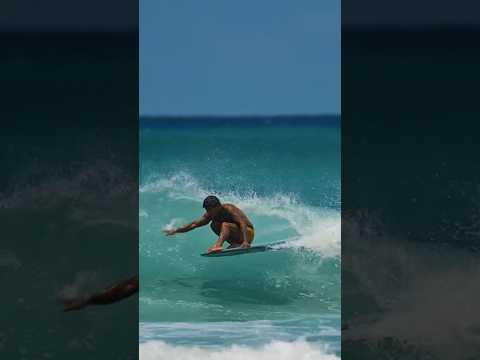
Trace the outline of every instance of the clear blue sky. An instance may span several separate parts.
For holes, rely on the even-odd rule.
[[[140,115],[182,115],[309,114],[340,113],[340,48],[340,0],[244,0],[240,1],[218,0],[140,0]]]

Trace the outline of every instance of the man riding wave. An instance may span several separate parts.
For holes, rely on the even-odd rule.
[[[202,217],[176,229],[166,230],[164,232],[167,236],[171,236],[175,234],[188,232],[196,228],[209,224],[214,233],[219,236],[215,244],[208,249],[208,252],[222,251],[224,241],[230,244],[228,248],[249,248],[254,238],[254,228],[252,223],[241,209],[232,204],[222,204],[216,196],[211,195],[205,198],[203,202],[203,208],[207,211]]]

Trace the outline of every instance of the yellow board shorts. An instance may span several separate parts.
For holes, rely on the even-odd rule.
[[[255,236],[255,231],[253,227],[248,226],[248,228],[251,232],[252,236],[252,242]]]

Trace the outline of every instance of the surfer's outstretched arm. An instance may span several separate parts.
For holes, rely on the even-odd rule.
[[[188,224],[180,227],[176,229],[166,230],[164,230],[164,233],[168,236],[175,235],[173,234],[179,233],[183,233],[188,232],[196,228],[207,225],[211,220],[209,216],[205,214],[199,219],[195,220]]]
[[[86,298],[82,298],[66,300],[64,302],[64,311],[78,310],[90,305],[104,305],[114,303],[130,296],[137,292],[139,288],[139,282],[138,275],[114,285],[101,292],[92,295]]]

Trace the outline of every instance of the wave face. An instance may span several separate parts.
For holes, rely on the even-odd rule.
[[[339,352],[340,275],[340,128],[315,125],[301,126],[258,126],[250,124],[236,127],[169,127],[142,128],[140,136],[140,265],[141,287],[140,295],[141,357],[146,359],[158,352],[168,353],[177,358],[224,358],[229,353],[238,351],[261,359],[276,351],[280,353],[308,348],[312,356],[304,359],[330,358],[326,349]],[[203,212],[202,201],[208,194],[215,194],[224,202],[232,203],[243,209],[255,225],[255,245],[286,240],[281,251],[233,257],[209,259],[199,256],[217,239],[208,226],[171,237],[164,237],[162,230],[178,226],[199,217]],[[217,336],[219,326],[225,334],[241,320],[241,335]],[[324,336],[318,333],[319,329],[333,335]],[[185,327],[189,329],[194,336],[186,336]],[[264,320],[274,331],[266,331]],[[169,335],[162,338],[167,326]]]

